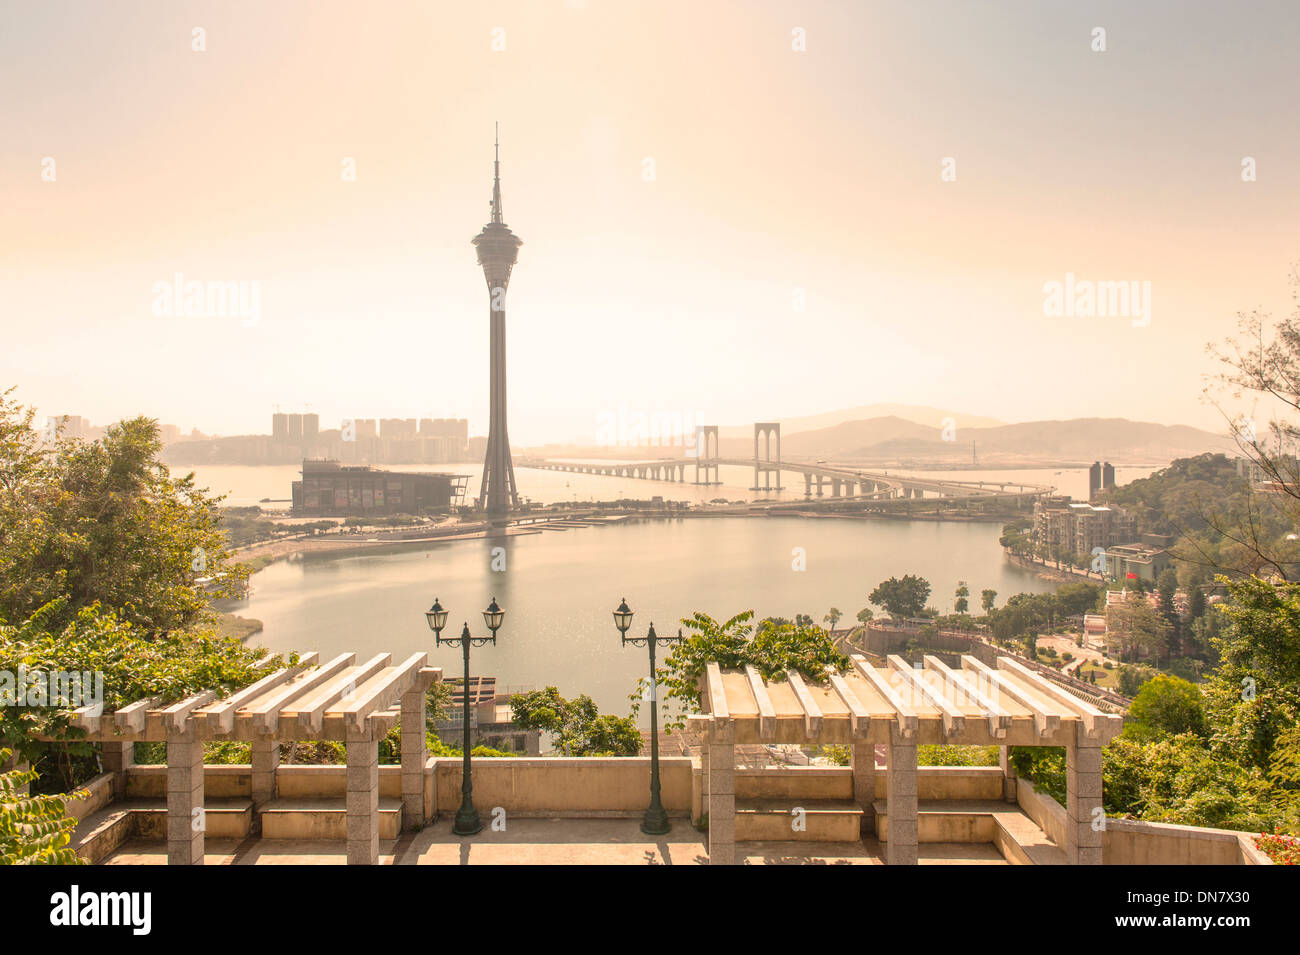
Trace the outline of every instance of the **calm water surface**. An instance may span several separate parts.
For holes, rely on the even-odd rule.
[[[252,639],[276,650],[318,650],[324,659],[350,649],[364,655],[387,650],[396,660],[422,649],[450,676],[461,673],[460,650],[434,647],[423,613],[436,595],[450,612],[448,631],[458,632],[464,620],[475,634],[486,633],[480,612],[494,595],[507,614],[496,644],[473,650],[472,672],[496,676],[499,686],[557,686],[566,697],[588,692],[603,711],[626,714],[628,694],[649,666],[644,648],[622,648],[610,614],[624,595],[637,613],[632,630],[641,635],[652,620],[660,634],[676,632],[680,619],[698,610],[720,619],[749,608],[759,616],[810,613],[818,622],[833,605],[851,622],[879,580],[912,572],[932,581],[931,604],[949,611],[958,579],[967,580],[975,608],[983,587],[999,591],[999,606],[1012,592],[1049,590],[1052,586],[1006,561],[997,542],[1001,525],[888,521],[813,520],[794,518],[723,518],[659,521],[548,532],[493,541],[459,541],[351,555],[314,555],[274,564],[254,576],[249,599],[230,609],[263,621],[265,630]],[[506,571],[493,572],[491,548],[505,547]],[[806,571],[792,570],[794,548],[806,551]]]

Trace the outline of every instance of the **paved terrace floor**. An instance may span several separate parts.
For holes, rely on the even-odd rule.
[[[676,821],[672,832],[659,838],[643,835],[634,820],[550,819],[520,819],[509,822],[506,832],[484,831],[466,840],[452,834],[450,814],[421,831],[379,844],[381,865],[702,865],[708,862],[706,838],[683,821]],[[341,842],[250,838],[245,841],[206,839],[206,865],[340,865],[346,862],[345,846]],[[737,860],[748,864],[884,864],[883,847],[871,836],[858,843],[756,842],[737,844]],[[921,865],[1007,864],[992,844],[921,844],[919,861]],[[166,843],[133,840],[118,848],[102,863],[108,865],[167,864]]]

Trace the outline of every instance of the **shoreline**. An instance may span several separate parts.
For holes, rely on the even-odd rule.
[[[1010,549],[1003,547],[1005,557],[1015,565],[1023,569],[1034,572],[1040,579],[1060,583],[1086,582],[1104,584],[1108,583],[1104,578],[1078,571],[1060,569],[1031,561],[1018,555],[1012,554]]]
[[[557,516],[551,521],[494,528],[485,522],[451,526],[442,534],[427,533],[441,525],[418,528],[422,536],[371,536],[305,537],[262,542],[232,551],[233,560],[251,565],[254,574],[276,562],[311,553],[354,553],[399,546],[542,534],[546,530],[559,531],[571,529],[563,526],[567,521],[586,522],[592,527],[631,522],[682,519],[768,518],[781,517],[821,520],[895,521],[946,522],[960,524],[1005,522],[1005,514],[985,517],[925,514],[915,515],[867,514],[802,511],[772,511],[747,507],[743,509],[649,514],[589,515]]]

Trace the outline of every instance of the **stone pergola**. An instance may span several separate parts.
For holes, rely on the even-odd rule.
[[[1101,711],[1009,657],[998,657],[996,669],[969,655],[960,656],[960,668],[949,667],[936,656],[926,655],[922,666],[913,666],[892,654],[884,667],[873,666],[865,657],[854,654],[849,672],[829,675],[822,684],[809,681],[789,670],[784,679],[767,683],[753,667],[724,670],[709,662],[701,687],[701,713],[688,718],[688,728],[701,735],[704,796],[709,822],[709,863],[735,863],[735,745],[770,743],[850,746],[855,800],[869,811],[875,796],[875,745],[886,746],[887,864],[916,864],[918,859],[917,744],[991,745],[1008,746],[1064,746],[1067,760],[1067,819],[1065,855],[1070,864],[1102,864],[1102,831],[1094,823],[1103,812],[1101,748],[1120,732],[1124,718]]]
[[[235,740],[251,743],[253,819],[259,807],[275,797],[280,742],[304,740],[346,743],[346,835],[348,864],[377,864],[379,856],[379,741],[401,722],[402,815],[406,828],[422,828],[425,823],[424,773],[427,754],[425,731],[426,694],[432,683],[441,680],[441,669],[427,667],[427,653],[417,653],[394,665],[386,652],[359,663],[355,653],[344,653],[323,664],[310,652],[293,665],[277,669],[250,685],[220,700],[216,690],[208,690],[169,704],[156,697],[143,698],[105,715],[88,706],[74,712],[70,725],[85,731],[85,741],[103,743],[104,769],[114,773],[114,796],[122,799],[135,741],[166,742],[167,759],[167,855],[169,864],[202,864],[204,857],[204,826],[196,823],[204,808],[203,745],[208,741]]]

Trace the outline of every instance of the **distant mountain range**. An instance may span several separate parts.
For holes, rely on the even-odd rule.
[[[1182,425],[1167,425],[1116,418],[1080,418],[1007,424],[997,419],[926,406],[875,404],[815,415],[778,419],[782,429],[782,458],[791,461],[956,469],[1079,465],[1108,460],[1117,465],[1165,465],[1174,459],[1209,452],[1238,453],[1234,443],[1228,436]],[[626,459],[681,456],[682,447],[597,447],[555,444],[533,449],[536,455]],[[753,459],[753,424],[719,427],[721,457]]]
[[[980,466],[1011,466],[1088,464],[1095,460],[1109,460],[1118,464],[1166,464],[1173,459],[1208,452],[1232,453],[1236,447],[1230,438],[1187,426],[1171,426],[1113,418],[1086,418],[1006,424],[976,424],[990,419],[967,418],[957,413],[941,414],[925,415],[932,423],[922,423],[896,414],[848,421],[810,430],[787,431],[783,421],[782,454],[786,460],[823,460],[848,463],[969,467],[976,461]],[[720,442],[723,457],[753,457],[752,425],[748,438],[724,436]]]
[[[951,418],[961,427],[995,427],[1005,424],[998,419],[972,415],[926,406],[917,406],[887,403],[878,403],[808,416],[774,419],[781,423],[783,438],[794,433],[833,428],[837,425],[890,417],[895,417],[907,422],[940,428],[946,419]],[[749,437],[752,451],[752,424],[739,426],[722,426],[719,430],[720,439]]]

